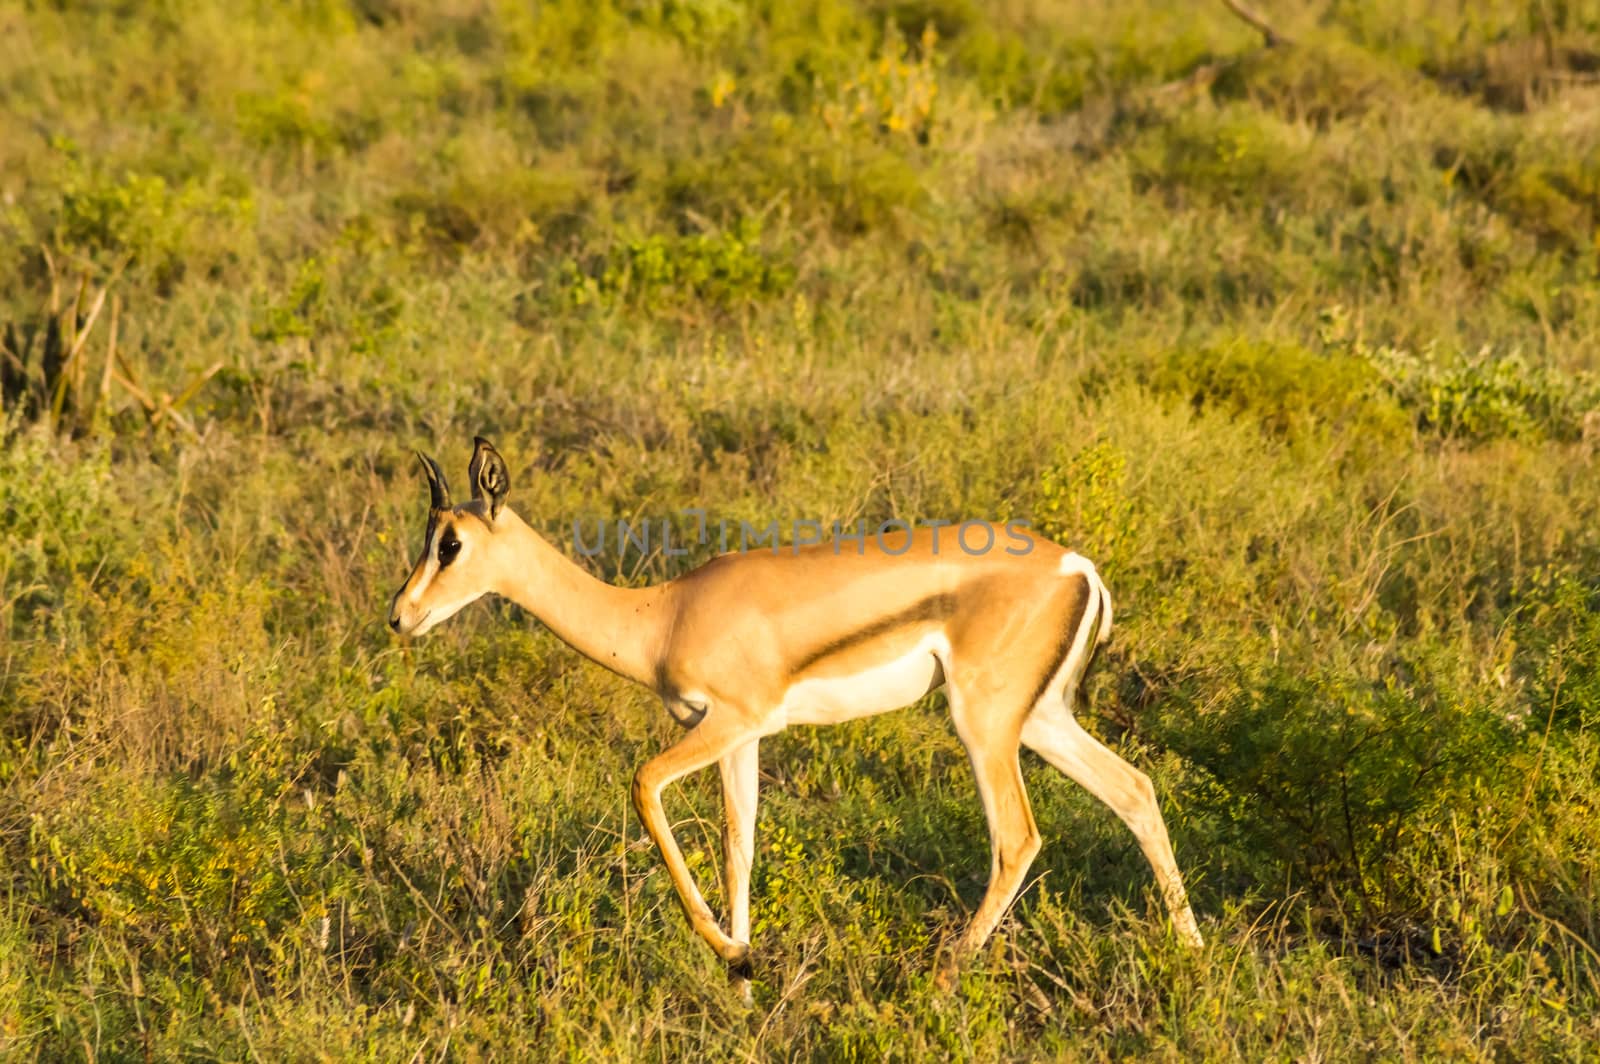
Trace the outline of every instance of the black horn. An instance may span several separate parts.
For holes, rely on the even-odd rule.
[[[419,451],[416,455],[423,464],[429,482],[431,497],[431,509],[435,511],[447,510],[451,509],[449,489],[443,472],[435,461]]]

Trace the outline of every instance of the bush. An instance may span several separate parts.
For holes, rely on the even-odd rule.
[[[1230,104],[1216,110],[1186,111],[1145,137],[1134,151],[1139,176],[1151,187],[1171,196],[1189,192],[1205,200],[1237,207],[1255,207],[1301,197],[1316,183],[1306,135],[1278,118],[1243,104]]]
[[[1335,122],[1361,117],[1382,108],[1408,85],[1402,72],[1370,53],[1337,40],[1296,43],[1295,47],[1259,49],[1220,71],[1211,89],[1217,100],[1245,99],[1290,121],[1307,122],[1323,128]]]
[[[787,291],[794,278],[794,269],[761,247],[761,228],[755,220],[745,219],[726,231],[674,237],[655,235],[626,241],[588,271],[580,270],[576,263],[568,263],[562,272],[568,299],[575,307],[594,302],[631,302],[649,306],[698,300],[725,307],[765,299]]]
[[[1449,687],[1421,660],[1396,664],[1377,682],[1354,672],[1271,667],[1243,682],[1236,693],[1197,712],[1164,714],[1159,721],[1146,721],[1152,737],[1205,769],[1202,800],[1217,816],[1231,848],[1259,863],[1234,872],[1254,881],[1281,879],[1318,891],[1328,890],[1356,909],[1389,919],[1426,908],[1429,884],[1418,880],[1415,848],[1439,846],[1448,835],[1453,818],[1474,818],[1478,801],[1498,787],[1513,737],[1508,720]]]
[[[91,571],[119,576],[131,553],[131,545],[104,516],[119,509],[109,447],[89,443],[66,459],[44,427],[15,432],[13,425],[0,422],[0,536],[6,544],[5,558],[0,563],[0,608],[5,622],[0,631],[16,633],[31,629],[35,611],[62,608],[68,588]]]
[[[1033,514],[1034,526],[1047,538],[1072,544],[1105,569],[1115,571],[1131,565],[1149,520],[1127,490],[1127,460],[1123,452],[1110,443],[1102,442],[1083,448],[1055,463],[1041,474]]]
[[[212,271],[249,248],[255,209],[253,194],[244,182],[234,177],[211,181],[188,180],[175,185],[158,174],[129,171],[116,176],[86,165],[74,151],[68,158],[60,185],[60,202],[56,238],[68,248],[98,258],[107,266],[131,263],[151,273],[159,288],[167,289],[189,270]]]
[[[235,760],[230,773],[198,786],[182,779],[145,786],[117,786],[119,815],[113,819],[79,814],[72,804],[34,818],[30,846],[37,855],[37,885],[51,893],[42,899],[55,908],[79,908],[88,922],[175,967],[214,975],[237,966],[242,955],[271,963],[262,948],[286,921],[298,915],[285,850],[296,845],[282,805],[290,790],[282,776],[283,766],[259,749]],[[106,799],[93,789],[77,799],[90,809]]]
[[[1292,442],[1325,433],[1340,433],[1369,444],[1400,440],[1406,419],[1384,385],[1384,379],[1368,362],[1340,354],[1317,354],[1295,344],[1262,343],[1240,339],[1217,346],[1175,350],[1153,369],[1149,382],[1154,391],[1181,395],[1199,411],[1217,410],[1231,417],[1253,417],[1267,433]]]
[[[834,134],[850,130],[892,137],[904,136],[924,145],[931,139],[935,123],[934,109],[939,92],[938,73],[941,61],[936,51],[937,34],[931,23],[921,33],[916,57],[908,57],[906,43],[897,33],[887,35],[879,58],[826,92],[826,98],[819,105],[819,114],[826,128]]]
[[[1434,348],[1415,353],[1387,346],[1373,348],[1358,344],[1353,351],[1379,376],[1385,389],[1414,419],[1419,430],[1449,438],[1477,441],[1505,438],[1573,440],[1581,435],[1584,413],[1600,407],[1600,382],[1571,376],[1531,363],[1519,353],[1497,354],[1487,346],[1472,354],[1447,355]]]

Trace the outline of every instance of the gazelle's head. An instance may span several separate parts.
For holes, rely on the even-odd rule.
[[[419,453],[429,481],[431,498],[423,550],[404,585],[393,595],[388,624],[397,633],[419,636],[496,587],[499,570],[496,534],[509,484],[505,462],[490,443],[478,436],[468,470],[473,490],[473,500],[457,507],[452,504],[445,477],[435,460]]]

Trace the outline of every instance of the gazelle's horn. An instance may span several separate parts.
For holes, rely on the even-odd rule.
[[[418,451],[417,456],[423,464],[429,483],[431,498],[430,507],[436,511],[451,509],[449,489],[443,473],[436,461]]]

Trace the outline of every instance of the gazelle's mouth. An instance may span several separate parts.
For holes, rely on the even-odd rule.
[[[401,623],[396,626],[396,630],[400,635],[413,636],[422,634],[426,629],[427,623],[432,614],[433,609],[426,610],[410,624]]]

